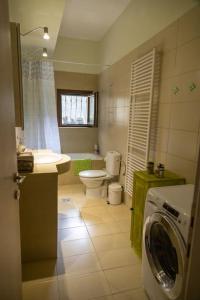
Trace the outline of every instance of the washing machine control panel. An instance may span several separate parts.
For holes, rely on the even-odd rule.
[[[167,215],[168,215],[173,218],[174,222],[175,221],[179,228],[181,232],[185,232],[185,228],[189,226],[188,223],[189,225],[190,220],[188,216],[179,212],[174,208],[167,203],[166,202],[162,205],[162,209],[164,209]]]
[[[166,202],[163,204],[163,208],[166,210],[177,219],[179,216],[180,215],[179,212],[167,203]]]

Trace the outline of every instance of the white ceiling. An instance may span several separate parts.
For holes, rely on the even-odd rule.
[[[23,33],[40,26],[47,26],[49,29],[50,40],[45,40],[42,38],[43,34],[42,30],[35,31],[26,36],[21,38],[23,50],[30,52],[34,49],[38,50],[38,55],[41,55],[40,51],[40,47],[46,47],[50,55],[55,47],[59,30],[60,25],[62,18],[65,4],[65,0],[9,0],[9,5],[10,21],[20,23],[21,31]]]
[[[130,2],[132,0],[66,0],[65,8],[63,17],[59,33],[59,35],[76,39],[83,39],[97,41],[101,40],[102,38],[116,20],[122,13]]]

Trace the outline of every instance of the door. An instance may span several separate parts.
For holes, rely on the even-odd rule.
[[[183,287],[184,265],[186,253],[186,248],[184,242],[180,233],[178,229],[170,218],[164,214],[157,212],[147,219],[144,226],[145,249],[146,253],[152,273],[163,291],[167,296],[168,299],[178,299]]]
[[[14,125],[15,127],[14,108],[14,102],[12,80],[12,73],[10,41],[10,32],[8,10],[8,0],[0,0],[0,299],[5,300],[21,300],[21,266],[19,216],[19,202],[15,198],[15,194],[17,187],[13,179],[16,172],[16,151]]]

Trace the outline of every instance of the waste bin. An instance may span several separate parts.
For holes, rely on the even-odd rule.
[[[121,187],[120,183],[111,183],[108,188],[108,199],[109,203],[113,205],[117,205],[121,203],[122,197],[122,185]]]

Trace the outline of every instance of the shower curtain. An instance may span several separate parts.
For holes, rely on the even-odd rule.
[[[27,147],[33,149],[50,149],[55,152],[60,153],[60,143],[59,132],[57,123],[56,104],[55,92],[54,73],[53,64],[48,61],[23,61],[23,86],[24,108],[24,142]]]

